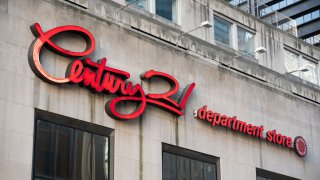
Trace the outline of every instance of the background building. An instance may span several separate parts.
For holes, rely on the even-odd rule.
[[[317,180],[320,175],[320,127],[319,48],[308,43],[283,30],[272,25],[221,0],[200,1],[196,0],[142,0],[126,7],[132,1],[82,0],[69,1],[61,0],[0,0],[0,179],[100,179],[122,180],[193,179],[246,180],[287,179]],[[105,112],[106,103],[118,98],[115,94],[106,92],[97,93],[84,82],[79,86],[74,83],[50,84],[46,78],[55,77],[65,77],[69,62],[84,63],[85,68],[91,66],[86,62],[76,60],[89,58],[96,64],[103,63],[102,57],[107,57],[107,66],[130,73],[130,78],[123,82],[141,85],[142,93],[162,93],[171,90],[176,83],[169,81],[171,76],[176,79],[180,86],[171,99],[177,101],[183,92],[183,88],[194,82],[195,87],[181,112],[185,115],[178,116],[148,103],[143,114],[135,119],[127,120],[117,120]],[[211,110],[256,126],[265,126],[261,138],[250,135],[220,125],[212,126],[209,122],[211,114],[206,116],[207,120],[195,117],[195,111],[205,106]],[[307,145],[307,155],[303,158],[298,156],[293,148],[286,148],[286,144],[268,142],[268,132],[274,130],[288,137],[303,137]],[[171,75],[161,79],[140,78],[143,73],[152,69]],[[39,47],[40,64],[50,76],[44,77],[35,71],[32,64]],[[68,28],[76,28],[69,32],[60,33],[55,29],[56,36],[40,39],[53,29],[66,25],[76,25]],[[140,103],[123,103],[116,109],[122,112],[131,113]],[[58,54],[50,43],[40,46],[49,40],[68,51]],[[69,52],[90,51],[91,44],[95,41],[95,47],[91,53],[77,56]],[[29,26],[40,23],[43,34],[39,29],[31,31]],[[261,46],[268,51],[264,53],[253,53]],[[120,80],[125,79],[125,73],[116,77]],[[208,21],[213,25],[205,24],[199,28],[202,23]],[[88,31],[92,34],[95,40],[90,39]],[[187,34],[182,33],[195,30]]]
[[[254,1],[240,0],[232,0],[227,2],[239,7],[247,12],[268,22],[273,25],[285,30],[290,29],[291,33],[307,42],[316,46],[320,46],[320,35],[319,37],[320,29],[320,2],[316,0],[258,0]]]

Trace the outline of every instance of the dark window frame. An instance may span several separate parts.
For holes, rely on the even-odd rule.
[[[37,121],[38,120],[39,120],[55,124],[55,125],[59,125],[79,130],[98,135],[105,136],[109,138],[109,145],[108,143],[109,149],[108,159],[109,161],[108,168],[108,172],[109,180],[114,180],[114,140],[115,142],[114,133],[115,135],[114,129],[95,124],[77,119],[54,113],[38,109],[35,109],[34,124],[33,148],[32,163],[32,179],[35,179],[35,155],[36,147],[35,149],[36,143]]]
[[[220,169],[220,158],[218,157],[206,154],[192,150],[177,146],[165,143],[162,143],[162,180],[163,178],[164,169],[163,167],[164,157],[163,153],[168,153],[179,156],[194,160],[200,161],[204,163],[214,164],[216,167],[216,178],[217,180],[221,180]]]
[[[281,174],[266,170],[260,168],[256,168],[256,178],[260,177],[263,178],[274,180],[301,180],[293,177],[292,177]]]

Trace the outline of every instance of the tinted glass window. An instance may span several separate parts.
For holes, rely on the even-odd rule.
[[[265,170],[257,168],[256,171],[257,177],[256,175],[256,180],[299,180],[299,179],[280,174]]]
[[[176,155],[175,155],[168,153],[164,152],[163,155],[163,165],[164,163],[163,170],[163,179],[168,180],[176,180],[177,172],[177,166],[176,159]]]
[[[216,177],[216,165],[207,163],[204,163],[204,180],[214,180],[218,179]]]
[[[177,21],[176,14],[176,0],[155,0],[156,14],[164,18],[175,22]]]
[[[212,164],[186,157],[165,152],[163,154],[163,179],[166,180],[216,180],[216,168],[215,164]]]
[[[231,46],[231,23],[228,22],[220,18],[215,16],[214,19],[214,37],[216,42],[221,43],[228,46]]]
[[[52,177],[54,173],[53,170],[55,169],[53,168],[54,162],[54,147],[55,141],[54,143],[55,135],[55,125],[42,121],[37,121],[37,137],[36,142],[35,157],[36,161],[34,166],[35,170],[39,176],[48,177]]]
[[[86,179],[90,179],[91,175],[91,164],[86,162],[91,162],[92,146],[92,137],[91,133],[86,132],[79,130],[75,130],[75,149],[74,153],[75,157],[74,162],[74,171],[75,179],[85,180]]]
[[[56,179],[63,180],[108,180],[109,138],[104,136],[103,136],[64,126],[40,120],[37,120],[36,131],[35,156],[34,163],[34,178],[48,180]]]

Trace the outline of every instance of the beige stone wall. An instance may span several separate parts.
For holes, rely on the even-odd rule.
[[[162,179],[162,142],[180,146],[185,148],[220,157],[221,180],[231,180],[235,179],[256,180],[255,167],[303,179],[316,180],[320,175],[320,124],[319,91],[318,87],[303,83],[295,78],[281,80],[282,84],[278,87],[270,83],[277,73],[257,64],[242,60],[237,61],[235,65],[239,71],[226,68],[218,64],[216,60],[229,58],[233,53],[205,42],[211,33],[194,34],[201,39],[189,36],[182,40],[182,46],[190,50],[183,50],[163,41],[175,42],[179,29],[185,30],[189,28],[184,18],[180,26],[161,20],[154,16],[148,19],[148,12],[143,15],[132,15],[126,11],[119,17],[120,21],[116,21],[113,17],[117,4],[112,2],[95,0],[89,2],[87,11],[63,1],[53,0],[1,0],[0,6],[0,179],[8,180],[15,179],[20,180],[31,179],[34,130],[34,109],[37,108],[115,129],[115,163],[114,170],[115,180],[154,179]],[[148,70],[153,69],[169,73],[178,79],[182,90],[188,83],[195,82],[196,86],[185,109],[185,115],[177,118],[171,114],[149,105],[144,115],[139,119],[128,121],[118,121],[111,118],[104,113],[104,104],[113,97],[111,95],[93,94],[89,91],[76,85],[56,86],[45,83],[34,75],[27,62],[28,47],[34,38],[29,28],[34,22],[39,22],[44,31],[63,25],[72,24],[84,27],[93,33],[97,44],[95,52],[91,56],[94,61],[106,56],[109,66],[131,72],[130,82],[141,83],[146,92],[155,92],[167,90],[170,86],[162,82],[155,83],[141,82],[139,75]],[[294,137],[302,134],[308,144],[308,155],[304,158],[299,158],[294,152],[278,146],[218,127],[213,127],[193,117],[193,110],[207,104],[210,109],[230,115],[237,115],[239,119],[255,124],[264,125],[267,130],[277,129],[281,133]],[[49,73],[63,77],[65,67],[70,60],[54,54],[45,49],[41,57],[43,65]],[[294,44],[297,40],[309,52],[310,47],[302,42],[272,28],[264,26],[258,21],[251,25],[264,37],[264,32],[259,32],[259,28],[274,31],[281,40]],[[65,40],[58,40],[59,45],[76,49],[84,47],[84,43],[76,38],[64,36]],[[217,0],[209,4],[219,12],[226,8],[229,14],[237,12]],[[281,52],[275,51],[271,59],[281,60]],[[130,24],[154,35],[153,37],[130,27]],[[266,65],[269,57],[263,57],[258,63]],[[319,58],[319,51],[312,49],[314,58]],[[278,50],[283,45],[279,42],[279,46],[272,47]],[[189,1],[185,6],[192,8]],[[239,19],[242,23],[248,21]],[[296,96],[293,92],[302,96]]]

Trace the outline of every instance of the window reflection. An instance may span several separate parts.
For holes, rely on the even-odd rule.
[[[56,140],[55,142],[56,148],[55,152],[56,170],[55,174],[57,179],[71,179],[72,175],[72,161],[73,155],[72,157],[73,151],[72,153],[73,139],[73,130],[70,128],[65,127],[61,126],[56,126]]]
[[[172,21],[177,22],[177,11],[176,0],[155,0],[156,14],[164,18]]]
[[[308,71],[306,72],[300,72],[298,71],[292,74],[301,78],[312,83],[317,84],[318,84],[318,78],[317,64],[310,60],[305,58],[306,57],[301,57],[301,55],[294,53],[286,49],[285,50],[285,65],[288,73],[289,72],[304,68],[308,69]]]
[[[292,52],[285,49],[285,65],[288,72],[296,70],[300,69],[299,68],[299,56],[296,54]],[[294,74],[292,75],[299,76],[299,72],[296,72],[291,74]]]
[[[109,138],[104,136],[99,135],[80,130],[58,125],[40,120],[37,120],[36,133],[34,179],[40,179],[79,180],[108,180],[109,146]]]
[[[164,152],[163,155],[163,179],[166,180],[216,180],[216,166],[213,164],[207,163],[197,160],[186,157]]]
[[[163,155],[163,165],[164,163],[163,170],[163,179],[166,180],[176,180],[176,176],[177,170],[176,171],[177,164],[176,159],[176,155],[175,155],[168,153],[164,152]]]
[[[302,78],[306,80],[315,84],[317,84],[317,71],[316,64],[307,59],[303,58],[302,63],[302,67],[303,67],[309,70],[309,71],[302,73]]]
[[[91,175],[91,170],[90,163],[87,162],[91,162],[92,141],[92,137],[91,133],[86,132],[79,130],[75,130],[75,154],[74,167],[74,171],[75,179],[83,180],[88,179],[90,179]]]
[[[240,27],[237,27],[238,44],[238,50],[244,53],[250,53],[254,51],[254,35],[251,33]]]
[[[231,23],[220,18],[215,16],[214,19],[214,37],[216,42],[221,43],[230,47],[231,45]]]
[[[54,173],[53,172],[54,152],[54,125],[50,123],[48,123],[44,121],[37,121],[37,137],[36,141],[35,158],[36,159],[35,164],[35,170],[39,176],[46,177],[46,176],[51,177],[52,177]]]
[[[103,179],[107,179],[108,173],[107,169],[105,162],[105,152],[107,141],[106,142],[106,137],[98,135],[93,135],[93,148],[92,161],[93,177],[92,179],[95,180]]]

